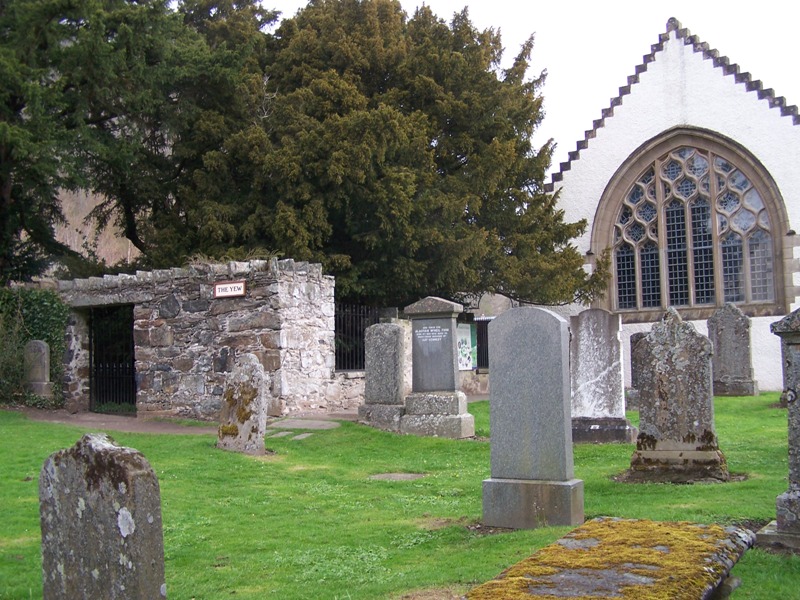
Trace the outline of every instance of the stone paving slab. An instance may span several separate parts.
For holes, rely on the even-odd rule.
[[[296,436],[292,438],[292,441],[297,441],[305,439],[315,434],[308,432],[307,433],[303,433]]]
[[[335,421],[320,420],[300,418],[286,418],[268,424],[268,428],[275,429],[280,429],[325,430],[334,429],[340,427],[340,423]]]

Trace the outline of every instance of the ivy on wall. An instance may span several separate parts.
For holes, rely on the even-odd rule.
[[[21,288],[0,288],[0,403],[23,403],[31,405],[52,407],[59,406],[64,402],[61,386],[63,371],[63,357],[65,350],[65,332],[70,309],[55,292],[48,290]],[[49,401],[26,394],[24,388],[23,356],[25,344],[31,340],[43,340],[50,346],[50,376],[54,386],[54,398]]]

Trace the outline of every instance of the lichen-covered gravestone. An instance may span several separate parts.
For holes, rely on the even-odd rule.
[[[637,346],[644,367],[639,375],[640,409],[639,434],[628,477],[633,481],[686,482],[705,480],[727,481],[729,477],[726,461],[718,446],[714,423],[711,358],[713,350],[711,342],[689,323],[685,323],[673,308],[669,308],[663,318]]]
[[[406,355],[406,325],[396,322],[376,323],[365,330],[365,403],[359,407],[359,420],[375,427],[391,431],[399,432],[401,419],[405,412],[405,398],[406,392],[404,379]]]
[[[729,303],[717,310],[708,320],[708,336],[714,346],[713,365],[713,394],[719,396],[749,396],[758,395],[758,387],[753,375],[751,349],[750,319],[734,304]]]
[[[784,388],[783,396],[786,400],[788,408],[788,434],[789,480],[788,490],[776,498],[777,519],[757,533],[757,544],[768,546],[775,545],[790,549],[795,552],[800,552],[800,399],[798,395],[800,391],[800,308],[780,321],[771,325],[772,332],[780,337],[783,344],[785,357],[784,368]]]
[[[39,340],[31,340],[25,345],[24,352],[24,370],[26,387],[28,391],[40,397],[51,398],[53,395],[53,386],[50,380],[50,351],[49,346],[46,342]]]
[[[630,443],[635,440],[638,432],[625,417],[625,404],[622,362],[622,345],[620,335],[621,317],[600,309],[590,309],[570,318],[570,359],[572,386],[572,430],[573,442],[585,442],[596,443],[617,442]]]
[[[488,526],[515,528],[531,528],[560,525],[578,525],[584,521],[583,481],[574,478],[571,423],[569,357],[569,327],[563,318],[547,310],[530,307],[519,307],[510,310],[497,317],[488,327],[490,369],[492,376],[490,391],[491,455],[491,478],[483,481],[483,523]]]
[[[256,455],[264,454],[265,450],[264,442],[269,401],[269,393],[268,376],[258,358],[252,354],[245,354],[238,357],[234,368],[226,381],[220,418],[217,447],[222,449]]]
[[[39,485],[42,546],[43,600],[69,599],[150,600],[166,597],[160,493],[156,475],[145,457],[136,450],[118,446],[106,434],[86,434],[73,447],[55,453],[46,460],[41,472]]]

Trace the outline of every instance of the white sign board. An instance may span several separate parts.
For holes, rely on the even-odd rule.
[[[214,284],[214,298],[242,297],[246,295],[246,281],[242,280],[243,281],[237,281],[219,282]]]

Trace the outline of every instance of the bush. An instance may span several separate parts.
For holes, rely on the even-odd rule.
[[[0,293],[0,403],[19,403],[41,407],[56,407],[63,404],[63,395],[61,387],[63,371],[63,357],[65,349],[65,333],[69,310],[56,293],[49,290],[18,288],[1,288]],[[51,354],[50,367],[50,376],[54,386],[54,399],[48,400],[26,393],[24,386],[24,372],[23,365],[24,345],[31,340],[43,340],[49,345]]]

